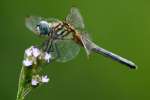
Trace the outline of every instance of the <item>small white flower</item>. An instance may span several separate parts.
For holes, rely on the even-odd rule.
[[[49,61],[51,57],[51,55],[50,54],[46,52],[44,56],[44,60],[46,60],[49,64]]]
[[[23,65],[26,66],[31,66],[33,64],[32,60],[26,59],[24,60],[23,61]]]
[[[31,46],[31,47],[25,50],[25,55],[26,53],[27,57],[31,56],[35,57],[35,58],[39,56],[41,52],[40,51],[39,49],[33,46]]]
[[[28,57],[32,55],[32,50],[33,49],[29,48],[25,50],[25,53]]]
[[[32,47],[32,53],[34,57],[38,57],[40,54],[40,50],[39,49],[34,47],[33,49]]]
[[[34,86],[38,85],[39,82],[35,79],[32,79],[31,84]]]
[[[46,83],[50,82],[49,81],[49,78],[47,76],[46,74],[46,76],[42,76],[41,82]]]

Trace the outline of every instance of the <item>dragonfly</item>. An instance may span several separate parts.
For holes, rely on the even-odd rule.
[[[58,62],[66,62],[70,60],[71,60],[77,56],[79,52],[81,47],[82,47],[85,49],[86,53],[88,56],[92,53],[97,53],[109,58],[122,64],[132,69],[136,69],[137,68],[136,64],[131,61],[124,58],[105,49],[94,43],[91,39],[88,32],[86,31],[85,30],[85,26],[83,18],[78,8],[76,7],[71,7],[69,14],[66,16],[65,20],[60,20],[56,18],[47,18],[35,16],[30,16],[26,17],[25,22],[27,28],[37,35],[41,37],[45,37],[45,39],[42,45],[45,51],[52,54],[52,57]]]

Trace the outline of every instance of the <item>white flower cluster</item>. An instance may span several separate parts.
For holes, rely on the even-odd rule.
[[[32,77],[31,84],[32,86],[36,86],[41,83],[48,83],[50,79],[46,76],[48,75],[42,76],[40,77],[39,75],[35,75]]]
[[[37,59],[46,61],[48,64],[50,62],[51,56],[51,55],[46,52],[43,52],[41,51],[37,48],[33,46],[31,46],[31,47],[25,50],[25,59],[23,61],[23,65],[27,67],[33,65],[33,64],[37,64]]]

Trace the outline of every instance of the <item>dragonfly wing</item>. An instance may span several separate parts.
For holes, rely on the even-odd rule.
[[[80,48],[78,44],[77,44],[72,40],[59,40],[55,42],[55,52],[57,53],[57,57],[56,61],[61,62],[66,62],[73,59],[75,57],[76,57],[80,50]]]
[[[60,22],[60,20],[56,18],[51,17],[49,18],[45,18],[43,19],[50,23],[56,22]]]
[[[37,31],[36,27],[42,19],[41,17],[31,16],[27,17],[26,16],[25,23],[26,27],[33,32],[38,35],[39,35],[38,31]]]
[[[68,14],[66,18],[66,22],[67,22],[74,26],[75,28],[80,29],[84,29],[85,26],[84,23],[83,19],[78,8],[74,7],[72,7],[69,14]]]
[[[91,49],[96,46],[91,40],[91,38],[90,38],[88,33],[86,32],[81,32],[81,40],[87,54],[89,56],[91,52]]]
[[[26,27],[33,32],[38,35],[39,35],[39,34],[36,28],[37,26],[40,22],[41,21],[43,20],[48,22],[49,23],[58,22],[59,20],[55,18],[46,18],[34,16],[30,16],[26,18],[25,23]]]

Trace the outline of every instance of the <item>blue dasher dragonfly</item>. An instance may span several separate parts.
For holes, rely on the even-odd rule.
[[[25,25],[26,23],[27,28],[36,34],[42,37],[45,37],[46,39],[43,44],[44,48],[45,51],[51,53],[53,58],[57,60],[55,61],[62,62],[66,62],[72,59],[79,53],[80,47],[84,47],[87,54],[88,55],[89,55],[93,52],[100,54],[101,54],[114,60],[122,64],[126,65],[130,68],[134,69],[137,68],[135,64],[133,62],[126,59],[107,50],[102,48],[94,43],[95,42],[92,42],[88,34],[89,33],[85,31],[85,27],[83,19],[80,13],[78,8],[74,7],[72,7],[69,13],[65,19],[65,20],[62,21],[58,19],[52,18],[46,18],[34,16],[30,16],[26,18]]]

